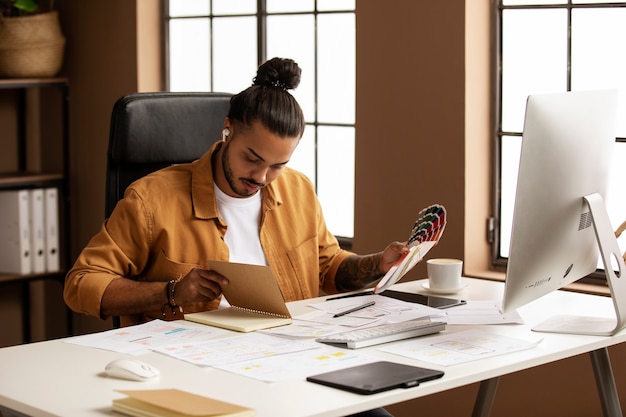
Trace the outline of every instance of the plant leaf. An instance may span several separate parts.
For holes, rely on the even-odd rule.
[[[23,11],[28,12],[32,12],[36,11],[37,7],[38,7],[37,0],[14,0],[13,5],[16,8]]]

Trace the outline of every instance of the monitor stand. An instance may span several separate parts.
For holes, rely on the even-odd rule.
[[[583,197],[589,206],[600,252],[615,311],[615,318],[605,318],[581,316],[561,315],[554,316],[536,326],[531,330],[540,332],[561,333],[606,336],[611,336],[623,328],[626,324],[626,267],[602,197],[595,193]],[[618,272],[613,271],[616,263],[618,267]]]

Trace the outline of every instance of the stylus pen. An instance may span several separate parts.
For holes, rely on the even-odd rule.
[[[375,301],[371,301],[369,302],[364,304],[347,310],[342,312],[337,313],[332,317],[335,318],[340,317],[350,313],[364,309],[371,306],[375,305]]]

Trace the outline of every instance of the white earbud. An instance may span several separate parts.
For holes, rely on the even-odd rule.
[[[228,128],[224,128],[222,131],[222,136],[223,134],[222,140],[225,141],[226,139],[230,134],[230,130]]]

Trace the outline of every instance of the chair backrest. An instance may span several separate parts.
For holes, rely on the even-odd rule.
[[[221,139],[221,130],[229,109],[231,93],[193,93],[159,92],[157,93],[133,93],[120,98],[115,104],[112,111],[108,152],[105,201],[105,216],[108,217],[129,184],[151,172],[174,164],[190,162],[199,158],[217,141]]]

